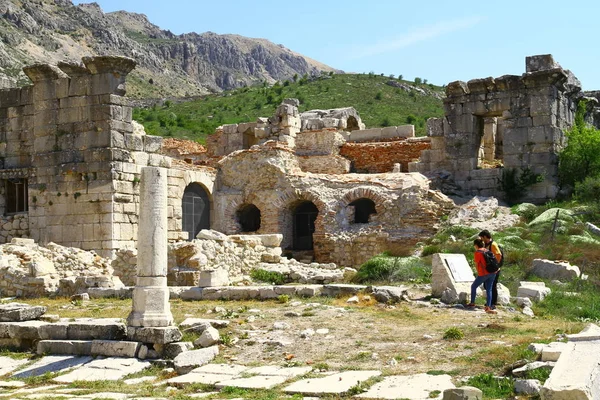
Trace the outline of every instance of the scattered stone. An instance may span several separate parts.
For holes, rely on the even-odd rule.
[[[178,328],[173,326],[163,327],[135,327],[129,326],[127,329],[127,336],[128,340],[146,343],[165,344],[179,341],[182,337],[182,334]]]
[[[194,346],[199,347],[197,346],[205,348],[212,346],[218,343],[220,339],[219,331],[211,326],[203,331],[201,335],[198,339],[194,341]]]
[[[532,311],[531,307],[525,306],[527,307],[523,307],[522,313],[528,316],[533,317],[535,316],[533,310]]]
[[[183,352],[190,351],[194,349],[193,343],[189,342],[176,342],[170,343],[164,345],[163,352],[163,357],[167,359],[173,359]]]
[[[352,304],[358,304],[360,301],[358,297],[359,296],[354,296],[350,297],[347,301],[347,303]]]
[[[306,329],[300,332],[300,337],[303,338],[308,338],[314,335],[315,333],[315,331],[313,329],[309,328]]]
[[[559,358],[564,349],[565,349],[566,343],[560,342],[553,342],[544,346],[541,355],[541,361],[558,361]]]
[[[43,306],[33,306],[26,304],[13,302],[13,303],[4,304],[0,304],[0,322],[17,322],[33,320],[37,319],[46,312],[47,308]]]
[[[541,278],[550,280],[555,279],[562,281],[570,281],[577,278],[581,275],[580,269],[576,266],[571,266],[568,262],[560,261],[553,261],[545,259],[534,259],[532,265],[532,273]]]
[[[309,395],[320,396],[326,394],[342,394],[346,392],[352,387],[373,377],[381,375],[381,371],[368,370],[366,371],[348,371],[336,373],[320,378],[310,378],[296,381],[282,390],[287,393],[299,393]]]
[[[446,389],[443,393],[443,400],[482,400],[483,396],[483,392],[479,389],[474,387],[466,386],[462,386],[462,387]]]
[[[215,358],[219,353],[218,346],[212,346],[206,348],[184,352],[179,354],[174,360],[174,367],[178,374],[185,374],[198,367],[207,364]]]
[[[300,313],[292,311],[287,311],[289,312],[284,313],[284,316],[289,317],[300,317],[301,315]]]
[[[517,297],[527,297],[534,301],[540,301],[544,299],[546,295],[547,295],[551,292],[550,288],[545,287],[545,283],[541,282],[524,282],[522,281],[517,291]]]
[[[316,333],[320,335],[327,335],[329,333],[329,329],[325,328],[321,328],[316,330]]]
[[[528,346],[528,350],[533,352],[537,354],[541,354],[546,344],[540,343],[532,343]]]
[[[520,307],[532,307],[533,304],[530,298],[528,297],[515,297],[515,303]]]
[[[554,368],[554,367],[556,363],[554,362],[546,362],[536,361],[527,364],[522,367],[513,369],[512,374],[516,377],[524,377],[528,370],[529,371],[536,369],[543,368],[550,369]]]
[[[567,335],[567,339],[570,341],[583,341],[596,340],[600,340],[600,327],[594,324],[588,324],[580,333],[576,334]]]
[[[82,302],[88,302],[90,299],[90,297],[88,293],[79,293],[81,294],[76,294],[71,296],[70,300],[73,302],[81,301]]]
[[[516,379],[514,383],[514,390],[516,394],[533,395],[539,395],[541,390],[542,386],[539,380],[533,379]]]
[[[290,326],[289,324],[285,322],[277,321],[278,322],[274,322],[273,327],[274,330],[286,330],[290,328]]]
[[[437,391],[442,392],[447,389],[455,388],[449,375],[439,375],[418,374],[406,376],[389,376],[372,386],[367,392],[355,396],[361,398],[394,399],[424,399],[431,398],[430,393]]]
[[[228,327],[231,321],[225,320],[208,319],[196,318],[187,318],[178,326],[182,329],[186,329],[194,327],[200,325],[205,326],[205,322],[209,324],[216,329],[220,329]],[[214,312],[219,313],[225,313],[228,311],[222,307],[215,307]]]
[[[408,287],[402,286],[373,286],[367,289],[367,290],[371,292],[377,301],[381,303],[390,304],[397,303],[403,301],[410,301],[410,299],[408,291]]]

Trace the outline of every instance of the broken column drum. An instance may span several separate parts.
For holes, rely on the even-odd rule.
[[[140,197],[140,212],[138,236],[138,257],[136,286],[133,292],[133,307],[127,321],[129,326],[138,327],[166,327],[173,324],[173,319],[170,309],[167,282],[167,185],[167,169],[155,167],[144,167],[141,174]]]

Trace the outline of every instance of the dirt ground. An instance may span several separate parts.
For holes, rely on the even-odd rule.
[[[523,357],[534,358],[525,350],[530,343],[556,341],[562,334],[579,332],[585,324],[555,319],[542,319],[525,316],[518,309],[500,308],[497,315],[486,314],[480,307],[473,311],[433,303],[426,299],[426,288],[416,286],[412,291],[413,301],[401,303],[392,306],[380,304],[367,296],[359,295],[359,304],[347,304],[347,298],[335,299],[320,297],[306,299],[294,298],[285,303],[276,300],[266,301],[171,301],[171,307],[176,323],[181,323],[187,317],[230,320],[230,325],[220,330],[222,343],[220,354],[215,362],[228,362],[254,366],[272,364],[294,366],[311,366],[328,370],[373,369],[383,370],[384,374],[409,374],[436,371],[448,373],[456,379],[488,372],[501,375],[506,367]],[[71,304],[68,299],[34,299],[26,303],[49,306],[48,313],[70,318],[83,317],[113,317],[126,318],[131,309],[131,300],[100,299],[81,304]],[[465,335],[462,339],[443,338],[450,328],[456,328]],[[198,335],[184,331],[184,340],[194,340]],[[310,329],[316,332],[303,332]]]

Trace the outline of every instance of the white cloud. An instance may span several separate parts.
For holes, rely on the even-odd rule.
[[[476,15],[475,17],[440,22],[435,24],[421,27],[405,33],[397,37],[385,39],[373,44],[354,48],[352,51],[345,54],[350,54],[350,59],[357,59],[380,54],[386,53],[410,46],[423,41],[444,35],[453,32],[469,28],[480,23],[487,18]]]

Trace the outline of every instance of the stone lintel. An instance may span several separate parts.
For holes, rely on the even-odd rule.
[[[495,78],[495,82],[497,90],[500,91],[518,90],[522,87],[521,76],[515,75],[503,75],[503,76]]]
[[[40,81],[57,80],[63,78],[68,78],[68,75],[56,66],[48,64],[41,64],[34,64],[23,68],[24,73],[28,76],[31,81],[35,83]]]
[[[116,73],[123,75],[127,75],[130,71],[134,69],[137,64],[135,60],[127,57],[117,56],[96,56],[92,57],[84,57],[81,59],[91,74]]]
[[[553,58],[552,54],[547,54],[543,55],[535,55],[526,57],[526,72],[534,72],[552,69],[560,68],[560,66]]]
[[[534,87],[554,85],[559,86],[564,84],[568,81],[569,75],[561,68],[552,69],[539,71],[523,74],[522,81],[526,87]]]
[[[453,97],[462,96],[469,93],[470,92],[466,82],[462,81],[455,81],[449,83],[446,88],[446,95],[449,97]]]

